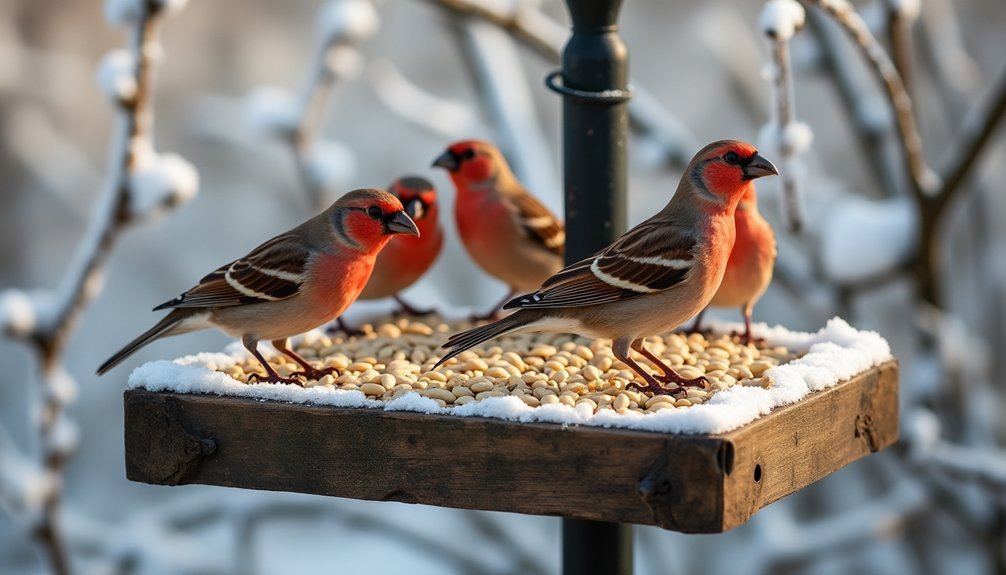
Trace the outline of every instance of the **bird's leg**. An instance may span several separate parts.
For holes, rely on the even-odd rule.
[[[630,356],[630,341],[626,338],[618,338],[612,341],[612,350],[615,357],[627,365],[646,382],[646,387],[642,386],[634,382],[630,382],[628,386],[644,392],[650,392],[656,395],[674,395],[683,392],[683,388],[669,389],[663,387],[660,382],[634,360]]]
[[[335,321],[335,325],[329,326],[326,331],[331,334],[341,331],[350,337],[361,337],[366,334],[363,330],[349,326],[340,315]]]
[[[262,377],[255,373],[249,374],[249,382],[253,377],[256,382],[277,383],[294,384],[303,387],[302,382],[296,378],[285,378],[279,375],[263,357],[257,349],[257,341],[246,336],[242,338],[242,343],[246,348],[260,363],[267,373],[267,377]]]
[[[408,304],[400,295],[396,294],[392,298],[402,307],[397,313],[401,313],[403,312],[409,315],[420,317],[430,315],[436,313],[436,308],[420,309]]]
[[[288,339],[279,339],[271,342],[276,349],[293,360],[304,369],[298,374],[310,380],[319,380],[324,376],[332,373],[338,370],[333,367],[321,369],[317,369],[311,365],[306,360],[289,348]]]
[[[745,303],[742,307],[742,312],[744,317],[745,329],[744,335],[742,336],[741,340],[744,345],[750,345],[752,341],[751,328],[752,307],[749,303]]]
[[[693,324],[687,331],[687,333],[701,333],[701,324],[702,320],[707,308],[703,308],[696,316]]]
[[[632,349],[638,352],[663,372],[662,376],[655,378],[664,383],[675,383],[679,385],[679,389],[689,386],[701,387],[708,383],[708,380],[703,376],[692,379],[686,379],[675,372],[673,368],[664,363],[661,359],[644,347],[642,338],[632,342]]]
[[[474,315],[471,317],[471,321],[475,322],[499,319],[499,315],[504,305],[515,295],[517,290],[515,288],[511,287],[508,292],[501,301],[494,306],[488,313],[481,315]]]

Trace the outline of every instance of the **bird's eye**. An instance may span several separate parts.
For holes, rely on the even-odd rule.
[[[368,216],[374,219],[380,219],[383,214],[382,210],[377,206],[370,206],[366,211]]]
[[[726,162],[730,164],[738,164],[740,160],[740,156],[735,152],[731,151],[726,153],[723,157]]]
[[[469,160],[475,157],[475,152],[473,148],[467,148],[459,157],[463,160]]]

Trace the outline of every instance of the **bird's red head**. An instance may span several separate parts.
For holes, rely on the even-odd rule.
[[[417,225],[424,239],[439,229],[438,214],[437,192],[433,184],[424,178],[415,176],[408,176],[397,179],[389,186],[388,191],[400,199],[406,213]]]
[[[762,176],[779,174],[774,165],[759,154],[754,146],[740,141],[732,140],[722,140],[709,144],[697,153],[690,163],[686,173],[698,189],[704,192],[704,199],[722,203],[727,202],[732,203],[738,201],[746,192],[753,180]]]
[[[473,140],[468,140],[454,143],[442,154],[434,160],[433,166],[447,169],[456,184],[476,184],[488,181],[497,176],[501,168],[507,165],[500,151],[493,145],[483,141]]]
[[[420,233],[415,223],[405,212],[401,201],[390,193],[375,189],[359,189],[346,194],[333,205],[331,219],[334,233],[339,241],[348,247],[365,251],[380,250],[393,234],[407,234],[419,237]]]

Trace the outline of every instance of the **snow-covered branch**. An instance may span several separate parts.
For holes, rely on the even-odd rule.
[[[801,189],[803,177],[806,169],[800,157],[810,146],[813,137],[809,126],[795,120],[794,94],[789,52],[790,39],[805,24],[805,13],[803,7],[795,0],[770,0],[763,7],[760,18],[760,27],[770,44],[772,53],[771,78],[773,85],[774,107],[771,121],[763,127],[760,136],[763,149],[770,150],[780,160],[784,200],[790,232],[798,233],[802,230],[805,220]]]
[[[40,404],[32,421],[37,424],[39,455],[36,461],[21,455],[22,461],[34,461],[26,468],[49,480],[42,496],[36,520],[30,530],[44,548],[54,573],[63,574],[71,571],[59,524],[61,474],[79,439],[76,425],[65,415],[65,407],[76,398],[76,383],[62,366],[62,354],[84,310],[101,289],[104,268],[116,240],[128,225],[145,219],[167,207],[173,207],[194,196],[199,182],[194,168],[177,154],[156,154],[152,141],[152,98],[154,70],[161,51],[157,33],[164,15],[183,7],[183,0],[109,0],[104,7],[109,21],[133,28],[129,50],[115,50],[104,58],[97,73],[99,85],[118,112],[105,188],[59,289],[54,292],[42,290],[27,292],[7,290],[0,299],[0,323],[4,335],[31,344],[39,361]],[[5,490],[7,508],[23,508],[40,491]],[[20,503],[11,503],[11,494],[21,494]],[[4,449],[17,449],[11,441]]]
[[[312,208],[323,208],[335,196],[340,194],[354,168],[354,160],[350,151],[336,142],[320,140],[315,130],[322,125],[332,103],[334,91],[339,81],[357,78],[363,67],[363,60],[356,46],[369,39],[378,31],[379,17],[372,0],[331,0],[322,7],[318,17],[317,48],[308,76],[300,92],[295,96],[285,89],[271,86],[260,87],[249,94],[248,103],[251,124],[266,133],[290,144],[298,172]]]

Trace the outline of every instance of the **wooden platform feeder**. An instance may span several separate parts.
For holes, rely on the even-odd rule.
[[[563,517],[563,573],[632,573],[632,524],[647,524],[689,533],[719,533],[744,523],[760,508],[822,478],[857,459],[895,442],[898,430],[898,367],[892,360],[723,435],[677,435],[591,427],[514,423],[496,419],[300,405],[240,398],[130,390],[125,393],[126,468],[128,479],[161,485],[200,484],[307,493],[358,499],[559,516]],[[621,0],[567,0],[574,31],[563,53],[562,69],[548,76],[547,86],[563,95],[566,258],[574,262],[606,246],[625,231],[626,144],[628,127],[627,51],[616,30]]]
[[[891,361],[723,435],[679,435],[590,427],[516,423],[493,419],[301,405],[241,398],[129,390],[125,393],[126,471],[130,480],[167,485],[200,484],[317,494],[366,500],[407,502],[447,507],[551,515],[606,522],[647,524],[689,533],[719,533],[744,523],[760,508],[822,478],[853,461],[893,443],[897,437],[897,365]]]

